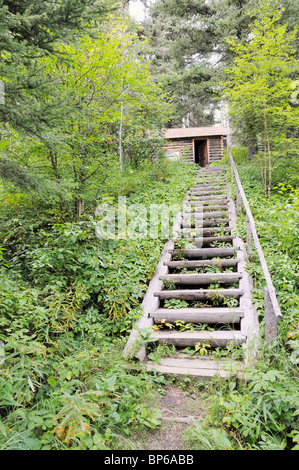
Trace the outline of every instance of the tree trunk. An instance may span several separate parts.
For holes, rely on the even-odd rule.
[[[120,169],[121,173],[123,170],[123,153],[122,140],[122,136],[123,118],[123,100],[121,103],[121,115],[120,119],[119,136],[119,153]]]
[[[248,144],[249,157],[249,161],[252,161],[254,158],[257,151],[257,147],[256,143],[253,139],[249,139]]]
[[[84,211],[84,204],[85,206],[84,200],[80,198],[76,198],[75,202],[76,214],[77,218],[79,219],[82,215]]]
[[[271,195],[271,189],[272,171],[271,152],[269,135],[268,128],[267,113],[266,102],[264,102],[264,162],[265,166],[264,171],[265,175],[264,182],[264,189],[265,193],[269,198]]]

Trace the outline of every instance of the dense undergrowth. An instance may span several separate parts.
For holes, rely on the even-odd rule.
[[[6,193],[2,198],[1,229],[1,339],[5,345],[5,360],[1,365],[0,391],[1,397],[0,449],[92,449],[135,448],[131,438],[133,430],[158,427],[159,415],[144,400],[145,395],[162,391],[167,382],[163,376],[147,374],[144,370],[133,370],[121,355],[127,335],[135,318],[140,314],[140,305],[148,283],[154,272],[165,240],[147,238],[112,240],[100,240],[95,235],[95,207],[90,207],[79,221],[70,220],[69,215],[32,197]],[[298,262],[298,191],[295,179],[277,177],[271,199],[265,197],[260,180],[258,162],[247,163],[242,149],[235,149],[234,153],[243,185],[255,218],[257,228],[283,315],[276,340],[267,345],[263,340],[263,277],[257,254],[253,253],[248,268],[254,280],[253,300],[258,311],[261,325],[261,341],[256,365],[248,381],[228,380],[193,384],[189,379],[180,384],[191,392],[197,388],[210,406],[201,424],[191,426],[186,436],[186,448],[201,449],[294,449],[298,448]],[[110,177],[102,194],[102,202],[116,204],[118,195],[126,196],[128,204],[173,203],[181,202],[188,187],[193,185],[194,169],[188,165],[172,162],[148,163],[137,170],[128,168],[116,185]],[[238,232],[246,239],[244,214],[238,218]]]
[[[0,449],[108,449],[114,440],[127,435],[136,425],[153,427],[158,424],[157,417],[143,402],[144,393],[164,382],[162,378],[130,370],[121,354],[125,340],[134,320],[140,313],[140,305],[148,283],[156,268],[164,241],[160,239],[132,238],[110,240],[100,239],[95,236],[96,216],[93,206],[78,221],[73,221],[57,207],[47,206],[36,198],[14,193],[3,193],[1,219],[1,250],[0,303],[1,307],[0,338],[4,343],[5,359],[1,365],[0,388],[1,402]],[[188,187],[193,184],[194,169],[181,163],[160,161],[147,163],[137,169],[126,169],[116,185],[111,178],[107,180],[101,202],[116,204],[118,195],[126,196],[128,204],[141,203],[148,208],[151,202],[171,204],[181,202]]]

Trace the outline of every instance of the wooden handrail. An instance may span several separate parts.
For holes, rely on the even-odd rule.
[[[276,291],[271,278],[264,255],[257,233],[253,216],[247,199],[233,158],[230,149],[228,149],[229,158],[235,177],[237,189],[237,212],[241,210],[241,198],[242,200],[246,211],[247,229],[247,242],[251,251],[251,238],[253,238],[254,242],[260,261],[267,287],[265,289],[265,311],[265,319],[269,318],[269,314],[271,309],[276,318],[276,322],[282,320],[282,314],[276,296]],[[270,328],[270,337],[272,331],[275,336],[274,328]]]

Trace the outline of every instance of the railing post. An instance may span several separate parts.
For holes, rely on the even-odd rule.
[[[247,232],[247,250],[248,254],[252,254],[253,249],[252,248],[252,234],[250,225],[250,221],[247,213],[246,212],[246,216]]]
[[[238,183],[236,183],[236,210],[237,214],[241,213],[242,209],[241,200],[241,195],[238,185]]]
[[[265,285],[264,290],[265,322],[265,337],[266,341],[270,341],[276,338],[277,336],[277,319],[274,311],[269,293],[268,287],[266,286]]]

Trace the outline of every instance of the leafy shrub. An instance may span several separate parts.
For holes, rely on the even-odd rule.
[[[5,196],[7,201],[0,216],[1,247],[0,300],[1,307],[0,338],[5,344],[5,362],[1,365],[0,388],[1,402],[0,449],[101,449],[109,447],[119,434],[127,435],[133,427],[155,427],[159,422],[158,415],[143,404],[144,393],[162,383],[163,379],[148,374],[141,370],[133,371],[121,356],[126,336],[130,331],[133,322],[140,314],[140,305],[149,281],[154,274],[164,241],[160,239],[101,240],[95,237],[95,220],[93,212],[88,212],[78,221],[69,220],[69,216],[57,207],[44,206],[41,201],[28,196],[14,198],[14,194]],[[172,203],[182,200],[187,189],[192,183],[194,169],[179,163],[155,162],[145,164],[139,169],[127,170],[116,186],[114,173],[101,194],[115,201],[118,194],[127,196],[130,203]]]

